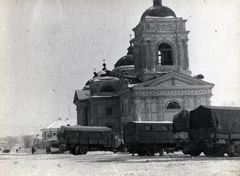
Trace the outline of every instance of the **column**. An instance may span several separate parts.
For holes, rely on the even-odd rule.
[[[140,110],[140,100],[138,99],[134,99],[133,102],[134,103],[133,106],[134,110],[133,108],[133,121],[141,121],[141,114],[139,113],[142,113],[138,110]]]
[[[141,49],[141,58],[143,67],[142,67],[144,72],[147,72],[148,70],[148,57],[147,59],[148,54],[147,45],[145,41],[143,44],[142,42]]]
[[[190,109],[189,105],[189,101],[187,96],[183,96],[182,100],[183,99],[182,105],[184,110],[185,109]]]
[[[157,101],[158,115],[158,119],[159,121],[163,121],[164,119],[164,100],[159,98]]]
[[[185,70],[189,70],[189,65],[188,50],[188,43],[187,42],[188,40],[187,39],[183,41],[184,51],[184,56],[183,60],[184,58],[183,63],[184,63],[183,68]]]
[[[148,43],[149,47],[149,58],[148,56],[149,60],[150,66],[149,65],[150,71],[154,72],[155,70],[155,61],[156,55],[155,57],[156,53],[155,55],[156,51],[155,53],[154,43],[151,41]]]
[[[206,105],[209,106],[211,105],[211,99],[210,101],[211,96],[207,95],[209,96],[206,96]]]
[[[176,64],[178,67],[179,72],[181,70],[183,66],[182,67],[183,62],[182,64],[183,57],[182,46],[182,41],[180,36],[178,36],[177,39],[177,63]]]
[[[147,98],[145,101],[145,111],[146,109],[145,113],[146,111],[145,118],[148,122],[149,121],[151,120],[151,100]]]

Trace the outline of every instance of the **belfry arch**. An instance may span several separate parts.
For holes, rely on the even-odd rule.
[[[158,45],[157,50],[157,62],[156,64],[161,66],[162,65],[173,65],[174,61],[173,63],[173,49],[169,44],[165,43],[162,43]]]

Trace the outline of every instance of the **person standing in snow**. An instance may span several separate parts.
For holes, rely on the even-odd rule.
[[[31,150],[32,152],[33,155],[35,151],[35,148],[33,146]]]

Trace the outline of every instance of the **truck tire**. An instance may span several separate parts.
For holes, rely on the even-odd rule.
[[[157,149],[156,146],[152,145],[148,145],[146,149],[146,153],[148,156],[152,156],[156,153]]]
[[[229,145],[228,150],[227,148],[227,153],[229,157],[235,157],[235,149],[234,145]]]
[[[201,154],[201,150],[196,150],[198,149],[194,150],[190,150],[190,155],[193,156],[199,156]]]
[[[212,156],[212,153],[210,148],[206,148],[203,152],[205,156]]]
[[[81,155],[85,154],[84,155],[86,154],[88,150],[87,146],[86,146],[82,145],[84,146],[79,146],[79,154]]]
[[[233,152],[227,152],[228,156],[231,157],[235,157],[235,153]]]
[[[224,155],[224,147],[220,147],[222,146],[218,147],[213,147],[211,150],[213,158],[214,157],[223,157]]]

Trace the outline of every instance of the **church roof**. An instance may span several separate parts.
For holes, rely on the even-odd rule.
[[[75,119],[68,119],[64,120],[58,119],[58,120],[53,122],[44,128],[40,130],[42,131],[43,130],[52,129],[56,129],[62,127],[60,126],[65,126],[69,125],[72,126],[77,124],[77,120]]]
[[[162,6],[162,4],[161,0],[153,0],[154,2],[154,3],[153,7],[148,8],[142,15],[141,20],[142,21],[145,17],[149,16],[154,17],[171,17],[176,18],[176,13],[175,15],[174,11],[169,8],[165,6]]]
[[[87,90],[76,90],[75,93],[73,103],[77,102],[79,100],[85,100],[89,98],[90,94],[90,90],[89,89]]]

